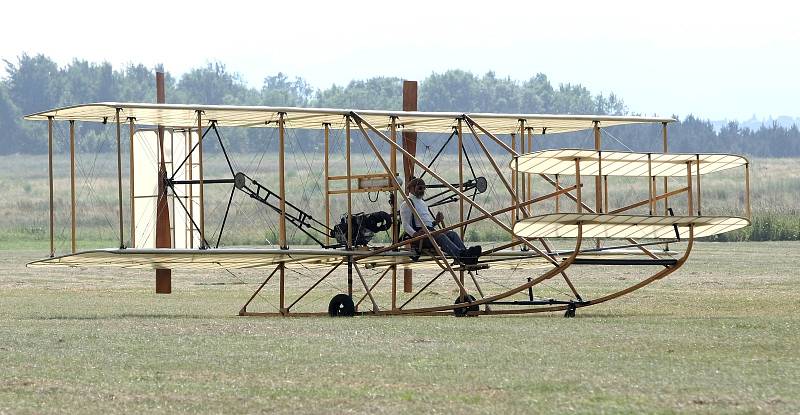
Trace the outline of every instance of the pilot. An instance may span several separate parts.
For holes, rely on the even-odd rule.
[[[424,199],[426,184],[422,178],[414,178],[409,181],[407,188],[409,199],[413,204],[423,223],[419,223],[408,203],[404,201],[400,206],[399,210],[404,230],[409,236],[413,237],[424,235],[424,231],[421,226],[426,226],[428,230],[435,231],[435,224],[443,224],[444,216],[441,212],[437,212],[435,218],[431,213]],[[467,249],[457,232],[450,230],[433,236],[441,250],[463,264],[476,264],[483,249],[478,245],[468,248]]]

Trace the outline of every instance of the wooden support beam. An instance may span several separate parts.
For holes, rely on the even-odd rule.
[[[745,193],[746,211],[747,219],[751,219],[751,212],[750,189],[750,173],[749,162],[745,164]]]
[[[53,116],[48,116],[48,172],[49,194],[49,226],[50,248],[50,256],[51,258],[55,256],[54,238],[54,197],[53,174],[53,123],[54,121]]]
[[[136,248],[136,232],[135,209],[134,184],[135,184],[134,157],[134,136],[135,130],[133,117],[128,117],[129,125],[129,187],[130,209],[130,245],[132,248]]]
[[[285,178],[285,132],[284,121],[285,113],[279,113],[278,125],[279,133],[278,169],[279,177],[279,195],[280,199],[279,204],[280,211],[279,232],[279,243],[281,249],[288,249],[288,246],[286,232],[286,208],[285,201],[286,197]],[[281,269],[281,276],[283,276],[283,272]]]
[[[167,178],[165,161],[164,140],[164,126],[158,125],[158,141],[160,161],[159,163],[158,186],[158,194],[156,208],[156,248],[171,248],[172,239],[170,233],[170,222],[169,209],[166,192],[166,178]],[[158,268],[156,271],[156,293],[161,294],[169,294],[172,292],[171,287],[171,270]],[[165,97],[164,72],[157,72],[156,77],[157,103],[165,103]]]
[[[404,81],[402,93],[402,111],[418,111],[418,86],[417,81]],[[414,158],[416,154],[417,132],[403,129],[403,139],[402,148]],[[404,181],[406,187],[414,175],[415,164],[411,158],[407,157],[404,152],[402,157],[404,170]],[[403,283],[405,293],[409,293],[413,292],[413,270],[404,268]],[[406,192],[403,188],[402,192]]]
[[[70,206],[71,228],[71,251],[73,254],[77,252],[76,241],[76,202],[75,179],[75,121],[70,119],[69,123],[70,169]]]
[[[324,187],[325,193],[324,197],[325,223],[326,229],[330,229],[330,197],[329,190],[330,186],[329,181],[329,141],[330,123],[323,123],[324,131]],[[330,244],[330,235],[326,232],[325,240],[326,244]]]
[[[123,220],[123,204],[122,181],[121,149],[121,124],[120,115],[121,109],[117,108],[115,112],[116,114],[116,133],[117,155],[117,167],[118,189],[119,239],[120,237],[119,245],[120,249],[125,248],[124,241],[124,236],[123,229],[124,225]]]

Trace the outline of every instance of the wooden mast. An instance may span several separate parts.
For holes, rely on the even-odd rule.
[[[168,201],[166,191],[166,182],[167,175],[166,171],[164,145],[164,126],[158,125],[158,134],[160,157],[159,169],[158,194],[156,213],[157,217],[156,224],[156,248],[171,248],[170,222]],[[171,293],[171,270],[158,268],[156,271],[156,293],[165,294]],[[156,72],[157,103],[165,103],[164,72]]]
[[[402,111],[418,111],[418,86],[417,81],[409,81],[403,80],[403,98]],[[416,131],[404,129],[402,133],[403,140],[402,141],[403,149],[416,158],[416,151],[417,135]],[[404,181],[406,189],[410,181],[414,174],[415,163],[408,157],[403,154]],[[404,292],[409,293],[413,292],[413,272],[409,269],[404,269]]]

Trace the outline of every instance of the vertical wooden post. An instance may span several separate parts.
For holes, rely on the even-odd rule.
[[[75,124],[74,120],[69,120],[70,150],[70,201],[71,229],[71,252],[76,254],[76,205],[75,182]]]
[[[199,183],[198,187],[199,207],[200,249],[204,249],[206,246],[206,242],[204,228],[205,211],[204,200],[204,182],[203,159],[203,138],[202,121],[203,123],[202,111],[198,110],[197,113],[198,141],[198,176]]]
[[[581,188],[582,188],[581,184],[580,163],[580,159],[576,157],[575,162],[575,167],[576,173],[575,171],[576,195],[576,206],[577,204],[576,213],[582,213],[582,195]]]
[[[329,174],[329,141],[330,123],[323,123],[324,133],[324,199],[325,223],[326,229],[330,229],[330,215]],[[326,244],[330,244],[330,236],[328,232],[326,232],[325,241],[326,239]]]
[[[665,195],[669,192],[668,189],[668,177],[665,176],[663,179],[664,191],[665,196],[664,199],[664,215],[667,216],[669,207],[668,199],[670,199]],[[662,122],[662,128],[663,150],[664,155],[668,152],[667,131],[667,122]]]
[[[164,139],[164,126],[158,125],[158,144],[160,152],[160,158],[158,180],[158,194],[156,210],[156,248],[171,248],[170,221],[169,210],[166,192],[166,185],[165,181],[167,177],[165,162]],[[165,294],[171,293],[171,269],[156,269],[156,293]],[[156,72],[157,96],[157,103],[165,103],[164,72]]]
[[[399,239],[398,212],[399,207],[398,194],[396,187],[398,174],[397,169],[397,151],[395,147],[391,145],[390,154],[390,171],[393,188],[392,193],[392,243],[396,244]],[[395,310],[397,305],[397,266],[392,264],[391,269],[392,274],[391,305],[392,310]],[[390,129],[391,139],[393,143],[397,144],[397,130],[396,117],[392,115]]]
[[[609,205],[608,200],[609,202],[608,193],[608,177],[606,174],[604,177],[603,175],[604,185],[603,183],[604,193],[603,201],[604,203],[604,212],[609,212]]]
[[[134,185],[135,181],[134,160],[134,117],[129,117],[129,174],[129,185],[130,207],[130,245],[132,248],[136,248],[135,208]]]
[[[280,211],[279,232],[279,243],[281,249],[288,249],[288,246],[286,232],[286,213],[285,200],[286,196],[285,181],[285,144],[284,113],[279,113],[278,125],[279,133],[278,167],[279,181],[279,195],[280,199],[279,204]]]
[[[511,189],[513,190],[513,194],[511,196],[511,206],[515,207],[511,212],[511,221],[510,226],[512,230],[514,228],[517,221],[518,210],[517,197],[517,174],[513,165],[510,169],[511,175]],[[511,148],[515,151],[517,151],[516,142],[516,134],[511,132]],[[517,240],[516,236],[512,235],[510,241],[512,243]],[[510,250],[515,250],[516,247],[513,244],[510,248]]]
[[[279,113],[278,125],[279,131],[279,152],[278,156],[279,186],[279,194],[280,198],[279,205],[280,210],[279,233],[279,243],[281,249],[288,249],[288,244],[286,232],[286,210],[285,201],[286,197],[285,178],[285,113]],[[283,262],[278,265],[279,271],[279,307],[280,313],[285,315],[288,311],[285,306],[285,266]]]
[[[528,173],[524,174],[526,178],[527,196],[527,200],[533,199],[532,186],[533,175]],[[528,142],[527,149],[528,152],[533,152],[533,128],[528,126],[527,131],[528,132],[527,137]],[[532,216],[533,209],[533,205],[528,205],[528,211]]]
[[[121,165],[121,123],[120,116],[121,108],[116,108],[116,133],[117,155],[117,165],[118,187],[118,205],[119,219],[120,249],[125,248],[124,241],[123,224],[123,207]]]
[[[193,249],[194,236],[194,226],[192,223],[194,216],[194,203],[193,184],[189,184],[187,187],[188,191],[187,206],[188,204],[189,219],[187,222],[186,227],[189,231],[187,236],[189,249]],[[188,156],[193,149],[193,141],[191,137],[192,131],[191,127],[187,127],[187,131],[185,152]],[[188,180],[193,180],[194,156],[189,156],[187,161],[188,167],[186,174]],[[198,140],[200,137],[200,131],[198,128]]]
[[[459,191],[463,193],[465,189],[464,188],[463,150],[463,130],[462,119],[458,117],[457,124],[457,128],[456,132],[458,137],[457,147],[458,159]],[[459,221],[463,223],[465,221],[464,208],[464,202],[463,198],[459,197]],[[465,276],[465,272],[462,268],[459,272],[459,277],[461,285],[464,286]],[[459,234],[463,242],[465,236],[465,227],[463,224],[459,229]]]
[[[50,257],[54,257],[55,252],[54,243],[54,196],[53,173],[53,123],[54,121],[53,116],[48,116],[48,165],[49,187],[49,225],[50,247]]]
[[[691,166],[693,161],[687,161],[687,202],[688,210],[687,216],[693,216],[693,201],[692,170]]]
[[[352,217],[352,179],[351,150],[351,119],[349,115],[345,118],[346,152],[346,159],[347,193],[347,235],[346,244],[349,251],[353,250],[352,237],[353,224]],[[348,295],[352,297],[353,279],[353,269],[352,256],[348,256],[348,273],[347,277],[348,289]]]
[[[352,173],[351,156],[351,121],[348,115],[345,120],[345,132],[346,138],[345,149],[346,173],[347,179],[346,183],[347,197],[347,224],[346,246],[349,251],[353,248],[352,241],[352,181],[351,177]]]
[[[459,183],[459,190],[464,193],[464,181],[463,158],[463,121],[460,117],[457,121],[458,149]],[[459,222],[465,222],[464,207],[464,202],[463,198],[459,198]],[[465,232],[465,226],[460,226],[460,235],[463,241],[464,240]]]
[[[524,202],[527,200],[526,195],[526,188],[525,175],[517,169],[517,172],[519,184],[519,190],[518,199],[520,202]],[[526,154],[525,148],[526,144],[525,128],[521,128],[520,135],[520,145],[519,154],[521,155]],[[523,217],[528,217],[524,213],[526,210],[526,208],[521,208],[523,213]],[[521,121],[521,127],[523,127],[523,121]],[[518,168],[518,164],[517,162],[515,168]]]
[[[699,154],[696,154],[696,158],[697,168],[696,167],[697,175],[696,179],[697,183],[697,216],[702,216],[701,199],[701,184],[700,159]]]
[[[595,178],[595,212],[599,213],[603,213],[602,193],[601,182],[601,177],[599,173]],[[594,143],[595,149],[598,153],[598,167],[601,172],[602,162],[600,155],[601,145],[601,133],[600,128],[599,121],[594,121]]]
[[[654,194],[655,193],[654,188],[655,183],[654,178],[652,174],[652,165],[651,154],[649,153],[647,154],[648,166],[648,188],[649,192],[648,197],[648,202],[649,214],[651,217],[654,213]]]
[[[416,81],[403,81],[402,101],[402,111],[418,111],[418,85]],[[403,149],[408,152],[411,156],[416,156],[416,149],[417,135],[416,131],[408,130],[404,129],[402,134],[403,138]],[[403,161],[405,180],[406,187],[414,175],[415,162],[403,154]],[[404,292],[409,293],[413,292],[413,272],[409,269],[404,269]]]
[[[745,192],[746,212],[747,218],[751,220],[751,213],[750,190],[750,175],[749,162],[745,164]]]

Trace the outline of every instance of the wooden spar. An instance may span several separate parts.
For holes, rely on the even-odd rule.
[[[418,111],[418,86],[417,81],[408,81],[404,80],[402,92],[402,111]],[[403,149],[413,157],[416,157],[416,151],[417,135],[416,131],[404,129],[402,134],[403,140],[402,145]],[[414,175],[415,163],[410,158],[403,153],[404,181],[406,187]],[[404,269],[404,276],[403,280],[405,293],[409,293],[413,292],[413,271],[410,269]],[[402,188],[400,192],[406,192]]]
[[[697,195],[697,216],[702,216],[701,199],[701,184],[700,161],[700,157],[698,153],[696,156],[697,170],[696,168],[697,173],[696,178],[697,189],[696,193]]]
[[[346,149],[345,147],[346,170],[347,181],[346,185],[347,195],[347,223],[346,248],[351,251],[352,247],[352,182],[351,177],[352,173],[351,156],[351,134],[350,117],[346,117],[345,121]]]
[[[691,169],[692,162],[688,160],[687,165],[687,206],[688,204],[687,215],[689,216],[693,216],[693,200],[692,177],[692,167]]]
[[[399,205],[398,200],[398,193],[396,188],[393,188],[391,195],[392,205],[392,244],[396,244],[399,239],[398,212]],[[392,274],[391,287],[391,309],[394,310],[397,308],[397,266],[392,264],[391,269]],[[397,152],[395,148],[391,146],[390,153],[390,164],[393,183],[397,181]],[[391,119],[390,132],[393,143],[397,144],[397,130],[396,117],[392,116]]]
[[[603,213],[602,193],[601,182],[602,162],[602,158],[599,152],[601,151],[601,133],[599,123],[599,121],[593,121],[594,127],[593,126],[594,135],[594,143],[595,151],[598,151],[598,168],[600,173],[595,177],[595,211],[598,213]]]
[[[51,258],[55,256],[54,240],[54,197],[53,174],[53,116],[48,116],[48,165],[49,187],[49,225],[50,247],[50,256]]]
[[[417,81],[403,81],[402,100],[402,111],[418,111],[418,86]],[[417,132],[413,130],[404,129],[402,133],[403,139],[402,148],[414,156],[416,155]],[[403,156],[404,175],[406,185],[414,174],[415,167],[414,162]]]
[[[526,178],[526,201],[533,198],[532,187],[532,180],[533,178],[531,174],[526,173],[522,176]],[[533,149],[533,128],[528,126],[527,131],[527,151],[532,153]],[[531,215],[533,214],[533,206],[528,206],[528,214]]]
[[[280,211],[279,232],[279,243],[281,249],[288,249],[286,233],[286,210],[285,201],[286,197],[285,180],[285,128],[284,121],[285,113],[279,113],[278,125],[279,131],[279,152],[278,156],[279,184],[279,195],[280,199],[279,204]],[[279,309],[280,313],[285,315],[288,311],[285,306],[285,266],[283,262],[278,265],[279,271]]]
[[[136,246],[135,233],[135,209],[134,186],[135,179],[134,170],[134,117],[128,117],[129,125],[129,180],[130,214],[130,246],[134,249]]]
[[[464,184],[463,153],[464,150],[463,145],[463,128],[462,121],[459,117],[457,121],[457,127],[456,131],[457,135],[458,170],[459,180],[459,189],[462,193],[465,191]],[[459,222],[463,223],[465,219],[464,214],[464,201],[459,197]],[[459,229],[459,234],[462,241],[464,240],[466,227],[462,225]],[[464,285],[465,277],[465,273],[463,269],[459,271],[459,276],[461,284]]]
[[[330,229],[330,196],[329,192],[330,188],[329,179],[329,141],[330,123],[323,123],[324,131],[324,200],[325,222],[326,229]],[[326,232],[325,240],[326,244],[330,244],[330,237],[329,232]]]
[[[192,223],[191,223],[194,217],[194,197],[193,192],[194,184],[187,185],[188,191],[188,196],[187,201],[190,221],[188,225],[189,229],[188,236],[188,245],[189,249],[194,249],[194,229]],[[191,128],[187,128],[187,139],[185,140],[186,146],[185,151],[189,155],[193,148],[192,132]],[[187,161],[188,164],[187,175],[188,180],[193,180],[193,169],[195,164],[193,161],[193,157],[189,157]],[[198,129],[198,140],[200,137],[201,131]]]
[[[120,240],[119,245],[120,249],[124,249],[123,216],[123,204],[122,181],[121,149],[121,123],[120,116],[121,108],[116,108],[116,133],[117,155],[117,165],[118,187],[118,203],[119,225],[119,234]]]
[[[747,218],[751,220],[751,214],[750,191],[750,175],[749,162],[745,164],[745,190],[746,212]]]
[[[517,177],[518,183],[515,189],[518,195],[518,199],[521,201],[526,201],[525,175],[518,170],[518,162],[515,162],[515,166]],[[525,121],[520,119],[520,154],[525,154]],[[523,210],[523,216],[526,217],[528,216]]]
[[[581,189],[580,161],[580,159],[576,157],[575,162],[575,166],[576,174],[575,172],[576,198],[576,209],[577,213],[582,213]]]
[[[668,150],[667,133],[667,122],[662,122],[663,153],[667,154]],[[668,198],[664,198],[664,214],[665,216],[669,214],[669,203]],[[668,178],[665,176],[663,179],[664,190],[664,194],[669,194],[668,187]]]
[[[351,142],[351,120],[349,116],[345,116],[345,123],[346,147],[345,151],[347,184],[347,222],[346,247],[349,251],[353,249],[352,238],[353,223],[352,218],[352,185]],[[352,299],[353,277],[353,265],[352,256],[347,257],[347,278],[348,294]]]
[[[200,248],[203,249],[207,247],[205,235],[205,224],[204,173],[203,150],[203,142],[202,121],[203,123],[202,111],[198,110],[197,112],[198,134],[198,176],[199,184],[198,188],[199,192],[199,206]]]
[[[166,192],[166,178],[167,178],[165,161],[164,140],[164,126],[158,125],[158,141],[160,160],[158,178],[158,193],[156,209],[156,248],[171,248],[170,223],[169,209]],[[159,268],[156,271],[156,293],[163,294],[167,294],[171,293],[171,270]],[[157,72],[156,77],[157,103],[165,103],[164,72]]]
[[[69,124],[70,155],[70,205],[71,227],[71,253],[77,253],[76,240],[76,205],[75,182],[75,121],[70,119]]]
[[[464,181],[463,158],[464,147],[463,146],[463,121],[459,118],[457,121],[458,149],[459,182],[461,192],[464,192]],[[459,216],[460,222],[464,222],[465,219],[464,214],[464,201],[459,198]],[[465,226],[460,226],[460,236],[463,241],[465,234]]]
[[[648,196],[648,200],[649,214],[650,216],[654,215],[654,191],[653,187],[655,183],[653,179],[652,170],[652,161],[651,154],[649,153],[647,154],[648,166],[648,189],[649,191]]]
[[[511,189],[513,190],[511,197],[511,205],[515,207],[511,214],[510,222],[510,226],[513,230],[517,222],[518,212],[516,208],[518,205],[516,196],[517,182],[517,173],[516,169],[517,165],[517,164],[510,168]],[[516,134],[511,132],[511,148],[516,149]],[[511,242],[514,242],[517,238],[513,234],[511,237]],[[515,157],[514,160],[518,160],[518,157]],[[512,246],[511,250],[515,249]]]
[[[602,184],[601,180],[602,170],[601,135],[599,121],[593,121],[594,143],[595,149],[598,153],[598,175],[594,176],[595,186],[595,211],[599,213],[603,213],[602,192]],[[601,247],[601,238],[595,238],[595,245],[597,249]]]

